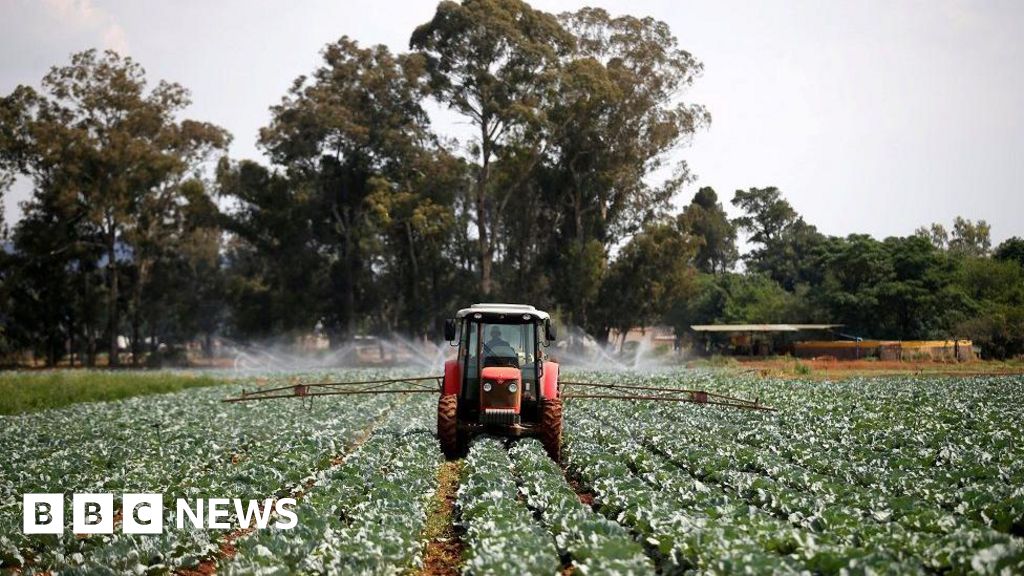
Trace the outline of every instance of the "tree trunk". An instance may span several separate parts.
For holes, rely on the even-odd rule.
[[[132,312],[132,334],[131,349],[132,363],[133,367],[138,367],[139,365],[141,354],[141,325],[140,312],[138,311],[137,306]]]
[[[91,300],[92,296],[91,289],[91,272],[86,271],[83,277],[82,303],[83,309],[83,324],[85,343],[85,358],[84,362],[85,366],[91,368],[95,367],[96,342],[95,333],[95,319]]]
[[[489,159],[491,147],[488,135],[488,122],[485,118],[481,125],[481,147],[482,163],[476,185],[476,207],[478,238],[478,252],[480,263],[480,291],[483,296],[489,296],[492,291],[492,270],[493,264],[492,260],[493,252],[491,248],[491,240],[488,234],[488,221],[486,195],[489,176]]]
[[[148,348],[151,355],[158,353],[158,347],[157,322],[155,318],[149,317],[149,324],[150,340]]]
[[[492,261],[490,257],[489,240],[486,222],[486,203],[482,186],[478,183],[477,200],[476,206],[477,216],[478,240],[477,242],[480,267],[480,290],[482,295],[490,295],[492,288]]]
[[[109,291],[108,296],[108,329],[109,333],[108,352],[108,366],[113,367],[119,366],[118,349],[119,316],[118,299],[118,270],[116,260],[116,228],[111,224],[108,234],[107,242],[108,256]]]
[[[345,278],[343,291],[344,323],[344,341],[351,341],[355,334],[356,294],[355,278],[354,277],[356,266],[353,261],[354,257],[351,253],[351,242],[346,242],[350,245],[346,251],[345,262]]]
[[[86,366],[90,368],[94,368],[96,364],[97,345],[96,336],[96,332],[94,324],[91,321],[87,327],[86,359]]]
[[[131,345],[132,363],[133,367],[138,367],[140,364],[142,349],[141,334],[141,326],[142,322],[141,315],[143,288],[145,282],[148,275],[148,267],[136,253],[137,262],[136,269],[137,267],[136,281],[132,291],[132,341]]]
[[[420,311],[422,307],[418,288],[420,279],[419,262],[416,253],[416,245],[410,222],[406,221],[405,228],[412,273],[405,287],[406,298],[396,310],[396,320],[395,324],[400,330],[404,330],[411,334],[420,329],[420,325],[414,326],[412,321],[414,317],[413,310]],[[400,322],[404,319],[404,325]]]
[[[67,349],[69,357],[69,368],[75,368],[76,346],[77,342],[75,337],[77,328],[74,313],[69,316],[68,324],[69,322],[68,335],[68,347]]]
[[[57,342],[58,338],[55,329],[51,327],[46,338],[46,354],[45,363],[46,367],[51,368],[56,366],[57,356]],[[51,323],[52,326],[55,323]]]

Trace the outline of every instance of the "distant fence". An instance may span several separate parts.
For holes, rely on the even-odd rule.
[[[881,360],[956,360],[963,361],[976,359],[971,340],[905,341],[891,341],[865,340],[863,341],[805,341],[792,343],[794,356],[804,358],[827,356],[843,359],[877,358]]]

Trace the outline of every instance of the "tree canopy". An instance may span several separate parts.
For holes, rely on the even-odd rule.
[[[849,335],[893,339],[969,337],[988,355],[1006,357],[1024,353],[1024,240],[1014,236],[994,248],[988,223],[964,218],[927,225],[904,237],[828,236],[806,220],[777,186],[751,186],[726,199],[704,184],[684,203],[695,178],[680,152],[712,118],[686,94],[704,68],[663,21],[591,8],[554,15],[519,0],[445,0],[429,20],[411,31],[409,51],[398,53],[344,36],[324,47],[317,66],[294,80],[259,133],[260,161],[228,157],[229,133],[212,123],[184,118],[191,96],[179,83],[151,80],[138,62],[110,51],[87,50],[54,67],[36,86],[19,86],[0,98],[0,194],[18,177],[33,186],[20,221],[0,225],[0,352],[9,362],[30,359],[97,364],[99,356],[159,364],[198,344],[209,352],[215,336],[232,341],[294,341],[318,333],[336,349],[368,333],[437,339],[443,317],[474,300],[527,302],[552,311],[558,322],[603,341],[641,325],[669,324],[681,335],[694,323],[823,322],[844,324]],[[473,128],[462,142],[431,125],[431,106],[453,110]]]

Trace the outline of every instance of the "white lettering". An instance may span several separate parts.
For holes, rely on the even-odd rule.
[[[24,494],[23,499],[23,534],[62,534],[64,527],[64,513],[63,494]]]
[[[186,499],[178,499],[176,503],[176,526],[179,530],[184,529],[184,522],[186,515],[194,528],[203,528],[203,499],[199,497],[196,501],[196,508],[193,510]]]
[[[241,528],[245,529],[249,527],[255,517],[257,528],[262,529],[266,528],[273,508],[271,499],[265,500],[261,507],[259,501],[254,500],[250,500],[247,507],[243,509],[243,502],[239,499],[235,499],[234,503],[237,517]]]
[[[74,494],[72,500],[73,532],[77,534],[113,534],[113,519],[114,513],[113,494]]]
[[[151,494],[142,493],[138,494],[124,494],[123,499],[123,532],[127,534],[160,534],[163,529],[163,502],[161,494]]]
[[[212,498],[207,501],[208,511],[208,518],[207,527],[211,529],[227,529],[231,527],[227,522],[218,520],[222,518],[226,519],[231,512],[226,508],[229,504],[229,500],[225,498]]]
[[[293,528],[297,525],[298,519],[296,513],[288,508],[296,506],[296,500],[293,498],[284,498],[276,500],[275,509],[277,514],[288,519],[287,521],[279,521],[275,523],[275,528],[284,530]]]

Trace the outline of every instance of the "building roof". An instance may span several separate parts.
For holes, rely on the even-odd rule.
[[[716,324],[714,325],[691,325],[691,329],[698,332],[794,332],[806,330],[827,330],[843,326],[842,324]]]
[[[550,316],[547,312],[539,310],[531,305],[496,303],[476,303],[470,307],[459,310],[455,317],[459,319],[478,313],[493,316],[497,315],[518,316],[528,315],[541,320],[549,320]]]

